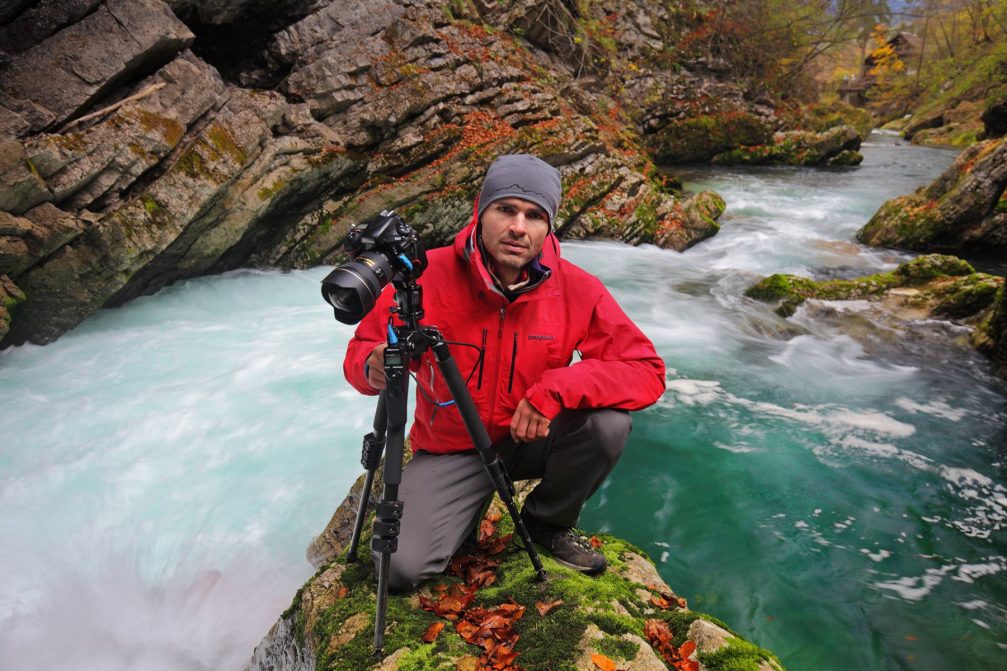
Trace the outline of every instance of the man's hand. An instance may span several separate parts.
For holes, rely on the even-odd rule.
[[[550,420],[530,404],[524,397],[520,402],[510,422],[510,430],[512,438],[517,442],[532,442],[548,435]]]
[[[382,390],[386,388],[386,379],[384,369],[384,362],[383,355],[384,351],[387,347],[387,343],[381,343],[374,348],[366,360],[367,381],[370,386],[376,389]]]

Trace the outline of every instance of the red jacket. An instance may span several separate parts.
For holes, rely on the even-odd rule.
[[[542,249],[541,264],[553,272],[543,283],[509,302],[495,287],[475,245],[476,218],[457,235],[453,245],[428,251],[429,266],[417,281],[423,288],[424,325],[437,326],[449,343],[469,343],[475,347],[451,345],[451,351],[494,444],[509,435],[510,420],[522,396],[550,420],[563,409],[606,408],[638,410],[653,404],[665,390],[665,366],[649,339],[630,320],[598,279],[560,257],[558,240],[550,232]],[[426,351],[414,369],[426,394],[417,392],[415,417],[410,433],[412,449],[436,453],[456,452],[473,448],[456,406],[436,406],[451,399],[431,351]],[[366,382],[365,361],[375,346],[386,341],[386,326],[395,295],[391,284],[359,325],[347,348],[343,374],[359,392],[370,395],[379,393]],[[575,351],[580,353],[582,360],[570,365]]]

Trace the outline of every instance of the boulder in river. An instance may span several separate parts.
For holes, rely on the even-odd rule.
[[[848,125],[839,125],[822,132],[802,131],[776,132],[771,143],[741,146],[718,154],[712,157],[711,162],[720,165],[793,165],[814,166],[818,165],[847,166],[858,165],[864,158],[859,152],[861,137],[858,130]]]
[[[418,593],[389,596],[384,660],[371,658],[374,631],[375,591],[373,566],[366,548],[360,561],[348,564],[339,542],[326,546],[325,555],[336,552],[303,587],[255,651],[246,671],[308,671],[318,668],[347,671],[408,669],[541,670],[564,668],[586,671],[609,667],[659,671],[679,662],[678,668],[711,670],[749,668],[761,671],[782,671],[782,665],[771,653],[740,638],[715,618],[694,611],[666,584],[642,550],[608,534],[590,539],[608,557],[609,569],[599,577],[587,577],[542,557],[549,578],[537,583],[527,554],[511,541],[512,525],[498,499],[490,508],[475,540],[457,554],[444,576],[422,585]],[[351,527],[356,499],[349,495],[333,518]],[[329,541],[348,538],[348,528],[329,534]],[[361,548],[368,547],[366,530]]]
[[[1007,138],[999,138],[974,144],[962,152],[952,165],[933,183],[911,194],[887,201],[856,235],[858,241],[871,245],[901,248],[917,251],[951,253],[969,256],[1002,255],[1007,249]]]
[[[894,271],[846,280],[816,280],[793,275],[775,274],[761,280],[746,290],[745,295],[756,300],[775,303],[777,314],[789,318],[805,300],[847,300],[868,299],[902,319],[946,319],[970,325],[974,328],[972,342],[977,348],[993,357],[1002,366],[1007,360],[1007,308],[1004,304],[1004,278],[976,272],[969,263],[953,256],[931,254],[919,257],[897,267]]]

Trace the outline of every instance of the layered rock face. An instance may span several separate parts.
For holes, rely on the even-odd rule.
[[[179,279],[251,265],[294,268],[335,261],[346,228],[384,209],[397,208],[430,246],[444,243],[468,219],[483,171],[502,152],[532,152],[560,168],[566,190],[557,230],[564,238],[606,237],[682,250],[715,233],[723,203],[711,193],[687,200],[670,189],[647,153],[656,134],[674,120],[696,115],[687,100],[717,100],[718,110],[753,115],[756,108],[729,81],[664,62],[686,20],[659,3],[640,0],[615,9],[596,4],[541,0],[510,3],[369,0],[357,3],[304,0],[277,5],[256,0],[136,0],[46,0],[4,3],[0,9],[0,214],[0,335],[3,345],[51,341],[101,307],[114,306]]]

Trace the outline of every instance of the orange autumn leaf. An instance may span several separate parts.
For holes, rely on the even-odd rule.
[[[650,603],[660,609],[665,610],[669,609],[671,605],[663,596],[651,596]]]
[[[536,602],[535,606],[540,616],[545,616],[556,608],[565,602],[561,599],[549,602],[543,601]]]
[[[424,633],[422,637],[423,642],[428,643],[432,643],[437,637],[446,624],[442,621],[438,621],[430,625]]]
[[[696,645],[694,641],[688,640],[683,643],[683,644],[679,649],[679,653],[681,657],[686,658],[690,657],[696,649]]]
[[[602,654],[594,653],[591,658],[593,664],[602,671],[617,671],[617,667],[614,661]]]
[[[336,599],[342,599],[346,597],[349,591],[345,585],[341,585],[337,592]]]
[[[602,547],[604,542],[595,536],[591,536],[592,537],[588,540],[593,548],[597,549]]]

